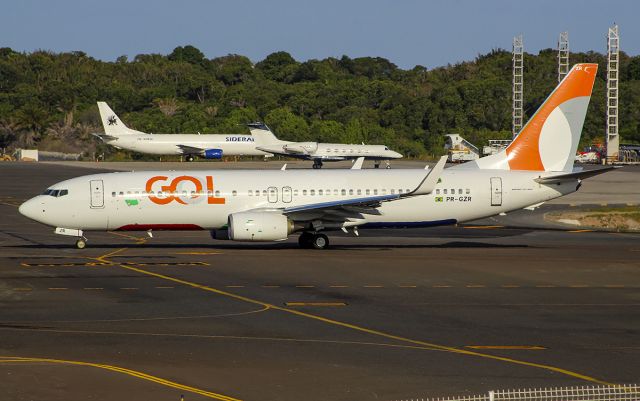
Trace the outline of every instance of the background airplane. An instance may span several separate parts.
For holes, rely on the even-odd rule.
[[[149,134],[128,128],[105,102],[97,102],[105,134],[94,134],[106,143],[120,149],[124,149],[142,153],[160,155],[184,155],[187,161],[193,161],[195,156],[207,159],[221,159],[223,155],[232,156],[272,156],[271,154],[257,149],[257,145],[266,146],[277,143],[277,138],[270,132],[261,132],[254,135],[182,134]]]
[[[396,152],[383,145],[347,144],[309,142],[290,142],[278,140],[276,144],[262,145],[258,145],[257,149],[273,154],[306,160],[314,160],[313,169],[320,169],[325,161],[334,161],[353,160],[363,156],[365,159],[376,160],[375,167],[378,168],[381,161],[402,158],[402,154]],[[265,136],[273,133],[266,124],[259,122],[248,124],[252,135],[256,135]]]
[[[296,232],[300,232],[299,243],[304,248],[326,249],[329,242],[323,231],[340,230],[358,235],[358,228],[437,226],[473,220],[528,207],[577,191],[582,179],[610,170],[573,171],[573,160],[580,138],[597,70],[597,64],[577,64],[546,100],[510,145],[500,153],[444,170],[445,156],[430,171],[410,169],[386,170],[334,169],[315,172],[308,170],[253,170],[136,172],[97,174],[75,178],[58,183],[20,206],[19,211],[27,217],[56,228],[56,233],[79,237],[76,245],[81,249],[86,245],[85,230],[210,230],[213,237],[242,241],[281,241]]]

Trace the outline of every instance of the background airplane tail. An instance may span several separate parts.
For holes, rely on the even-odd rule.
[[[598,67],[597,64],[585,63],[575,65],[526,124],[511,144],[502,152],[461,165],[460,168],[468,168],[543,171],[572,171],[576,153],[587,111]]]
[[[284,141],[279,140],[273,133],[267,125],[261,122],[256,122],[247,124],[250,130],[251,134],[255,139],[255,145],[270,145],[283,143]]]
[[[125,135],[140,134],[142,133],[128,128],[119,118],[107,104],[106,102],[97,102],[101,119],[106,135],[114,137],[117,137]]]

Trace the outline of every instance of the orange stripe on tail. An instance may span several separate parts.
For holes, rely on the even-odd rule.
[[[544,171],[545,167],[541,158],[539,141],[542,128],[550,114],[559,106],[565,102],[572,99],[591,95],[592,90],[598,68],[598,64],[577,64],[547,99],[525,126],[516,138],[506,150],[508,163],[511,170],[525,170]]]

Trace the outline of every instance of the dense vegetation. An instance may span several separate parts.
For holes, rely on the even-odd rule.
[[[235,54],[208,60],[196,47],[177,47],[170,55],[142,54],[129,61],[123,56],[112,62],[99,61],[79,52],[55,54],[43,50],[27,54],[0,47],[0,148],[37,147],[41,149],[71,152],[105,150],[89,133],[102,131],[95,101],[106,100],[130,127],[153,133],[246,133],[245,122],[264,120],[282,139],[356,143],[384,143],[410,157],[418,157],[442,152],[442,134],[458,133],[480,146],[488,138],[510,138],[511,116],[511,53],[501,50],[495,50],[472,61],[429,70],[421,66],[404,71],[385,58],[331,58],[298,62],[285,52],[274,53],[254,65],[248,58]],[[624,142],[640,141],[640,56],[633,57],[621,56],[621,134]],[[555,51],[549,49],[525,57],[525,114],[530,116],[556,84],[557,68]],[[583,136],[584,143],[602,139],[604,132],[605,98],[604,94],[605,56],[590,52],[571,55],[571,62],[598,62],[600,69]],[[127,156],[112,149],[105,149],[111,157]]]

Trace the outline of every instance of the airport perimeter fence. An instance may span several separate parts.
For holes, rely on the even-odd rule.
[[[398,400],[393,401],[640,401],[640,385],[632,384],[627,385],[605,386],[566,387],[516,390],[505,390],[491,391],[487,394],[481,395],[458,396],[435,398],[414,398]]]

